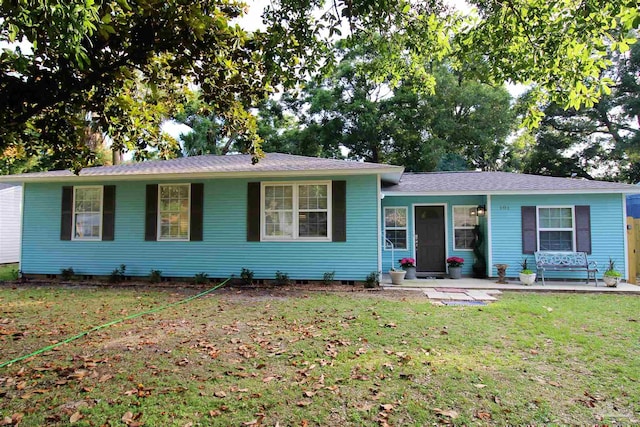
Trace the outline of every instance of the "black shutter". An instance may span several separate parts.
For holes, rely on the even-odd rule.
[[[342,242],[346,241],[346,181],[332,181],[332,241],[337,242]]]
[[[63,186],[62,189],[61,218],[60,240],[71,240],[72,235],[73,223],[72,213],[73,203],[73,186]]]
[[[581,252],[585,252],[590,255],[592,250],[591,245],[590,218],[590,206],[575,206],[576,230],[576,251]]]
[[[103,187],[103,220],[102,241],[110,241],[114,240],[115,214],[115,186],[113,185]]]
[[[191,191],[190,234],[190,241],[203,241],[203,190],[204,185],[201,183],[193,183],[191,186]]]
[[[145,241],[157,241],[157,220],[158,198],[158,184],[151,184],[146,186],[146,198],[145,221]]]
[[[536,206],[521,206],[522,220],[522,254],[533,254],[537,249],[537,229]]]
[[[248,182],[247,201],[247,241],[260,241],[260,219],[261,189],[260,182]]]

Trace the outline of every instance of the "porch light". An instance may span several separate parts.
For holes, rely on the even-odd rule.
[[[485,216],[486,212],[486,208],[485,205],[480,205],[476,208],[477,216],[481,217]]]

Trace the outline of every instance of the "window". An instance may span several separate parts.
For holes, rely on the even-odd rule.
[[[331,186],[329,182],[310,182],[306,183],[263,183],[262,188],[263,194],[262,221],[263,240],[330,240],[330,206],[331,196],[330,192]]]
[[[389,240],[393,245],[393,249],[407,249],[407,207],[385,207],[384,211],[385,231],[385,248],[390,249]]]
[[[158,240],[189,240],[190,225],[190,190],[191,186],[188,184],[181,184],[177,185],[158,185]]]
[[[476,206],[453,206],[454,228],[454,250],[473,250],[475,239],[474,229],[477,224],[477,215]]]
[[[79,186],[74,188],[73,215],[73,240],[101,240],[102,236],[103,186],[93,186],[87,187]]]
[[[538,207],[538,234],[539,250],[556,251],[574,251],[574,213],[572,207]]]

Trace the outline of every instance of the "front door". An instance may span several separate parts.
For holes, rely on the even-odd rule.
[[[416,264],[417,272],[442,273],[446,272],[446,262],[445,258],[446,254],[445,225],[445,210],[444,206],[415,206],[415,228]]]

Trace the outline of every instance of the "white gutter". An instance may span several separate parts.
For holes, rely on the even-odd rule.
[[[627,218],[626,213],[627,209],[626,202],[626,198],[624,194],[622,196],[622,211],[623,235],[624,237],[623,242],[624,248],[625,266],[624,277],[629,281],[629,263],[628,242],[628,236],[629,234],[627,230]]]
[[[382,274],[382,245],[384,244],[382,241],[381,218],[383,214],[382,213],[381,181],[380,177],[378,174],[377,185],[377,194],[376,192],[377,200],[377,213],[376,217],[377,233],[377,269],[379,274]]]
[[[392,182],[399,180],[403,169],[399,168],[377,168],[352,170],[344,169],[302,170],[280,171],[262,171],[258,172],[246,171],[183,172],[145,173],[134,173],[136,172],[105,174],[85,174],[75,175],[70,172],[54,174],[43,173],[27,174],[0,176],[0,182],[14,183],[33,182],[64,182],[75,181],[79,182],[112,181],[153,180],[167,180],[186,179],[184,180],[223,178],[262,178],[269,177],[336,176],[371,175],[376,174],[383,179]]]
[[[487,225],[486,239],[488,248],[487,253],[487,261],[486,269],[487,277],[491,277],[493,262],[492,229],[491,216],[492,208],[492,204],[491,195],[487,195],[485,214]]]

